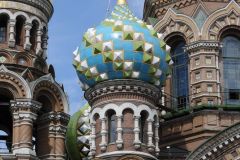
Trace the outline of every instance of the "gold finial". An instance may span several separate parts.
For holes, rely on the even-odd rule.
[[[126,0],[118,0],[117,4],[120,5],[122,5],[127,4]]]

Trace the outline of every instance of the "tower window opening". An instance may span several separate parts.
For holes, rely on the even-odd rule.
[[[31,49],[34,50],[36,49],[37,41],[37,30],[39,25],[38,24],[36,21],[33,21],[32,27],[30,31],[30,42],[32,45],[31,44]]]
[[[1,15],[0,18],[0,42],[6,42],[7,38],[7,31],[8,21],[8,17],[5,15]]]
[[[115,142],[117,137],[116,136],[116,113],[112,111],[108,113],[108,143],[113,143]]]
[[[222,43],[223,43],[222,54],[223,70],[223,74],[224,94],[224,102],[225,104],[238,105],[240,102],[240,93],[239,95],[240,87],[240,38],[236,36],[231,34],[224,37],[223,36]],[[238,32],[237,30],[236,33]]]
[[[148,126],[147,121],[148,115],[146,111],[142,111],[144,112],[141,112],[141,115],[139,123],[140,133],[140,141],[145,144],[147,144],[147,139],[148,137],[147,132],[147,128]]]
[[[240,100],[240,97],[239,90],[231,89],[229,91],[229,99],[234,100]]]
[[[16,25],[16,39],[15,37],[16,41],[16,45],[18,45],[22,46],[24,42],[24,35],[25,29],[24,31],[25,20],[22,16],[18,16],[17,18]]]
[[[189,84],[188,79],[188,55],[185,51],[184,48],[186,44],[184,38],[181,36],[175,36],[169,40],[167,43],[171,46],[171,55],[172,59],[174,62],[172,72],[171,88],[172,95],[174,98],[173,107],[177,109],[177,110],[186,108],[188,106],[189,102],[188,97],[189,93],[188,84]],[[200,58],[196,58],[195,64],[196,66],[200,64]]]

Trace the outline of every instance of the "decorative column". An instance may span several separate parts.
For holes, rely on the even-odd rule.
[[[102,140],[100,145],[101,149],[101,151],[104,151],[102,152],[106,151],[107,142],[106,141],[106,137],[107,133],[106,128],[106,118],[102,118],[101,120],[102,124],[101,133]]]
[[[39,142],[37,142],[37,143],[41,144],[37,146],[38,148],[39,153],[39,158],[48,160],[55,159],[63,160],[66,159],[65,154],[65,137],[67,129],[67,125],[70,118],[68,114],[60,112],[50,112],[41,116],[39,120],[39,127],[37,130],[39,135],[38,136]],[[48,137],[45,136],[47,135]]]
[[[46,32],[43,33],[42,42],[42,46],[43,54],[42,56],[45,60],[47,57],[47,53],[48,39],[48,33],[46,29]]]
[[[13,147],[12,145],[13,150],[13,154],[17,155],[31,155],[35,156],[35,152],[33,152],[33,146],[32,142],[33,132],[33,123],[36,119],[37,117],[37,113],[40,109],[42,105],[38,102],[34,101],[30,99],[16,99],[15,101],[11,101],[11,107],[13,118]]]
[[[134,119],[134,134],[135,138],[134,139],[134,143],[135,149],[139,149],[141,146],[141,142],[139,136],[140,130],[139,126],[139,122],[140,116],[135,116]]]
[[[156,122],[155,125],[155,151],[157,156],[159,156],[160,151],[159,146],[159,139],[160,141],[159,136],[159,122]]]
[[[25,38],[24,49],[29,51],[31,48],[32,44],[30,42],[30,31],[32,27],[32,24],[30,23],[26,23],[25,26]]]
[[[90,154],[91,152],[90,156],[94,156],[96,153],[96,140],[95,142],[96,138],[96,123],[94,120],[91,124],[91,143]]]
[[[148,137],[148,145],[147,143],[148,150],[149,152],[153,152],[154,151],[154,147],[155,147],[153,143],[153,133],[152,128],[153,120],[149,119],[147,120],[148,122],[148,133],[147,131]]]
[[[15,48],[15,40],[16,42],[15,37],[15,33],[16,35],[15,30],[16,20],[14,19],[10,19],[9,22],[9,35],[8,46],[13,48],[14,46]]]
[[[117,119],[117,142],[116,140],[117,148],[120,149],[123,147],[122,131],[123,130],[122,127],[122,116],[118,116]]]
[[[37,43],[36,51],[36,55],[42,56],[43,52],[42,45],[42,37],[43,33],[42,29],[38,29],[37,32],[37,39],[36,43]]]

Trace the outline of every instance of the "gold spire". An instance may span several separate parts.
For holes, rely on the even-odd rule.
[[[120,5],[122,5],[127,4],[126,0],[118,0],[117,4]]]

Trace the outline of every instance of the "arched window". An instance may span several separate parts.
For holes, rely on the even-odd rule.
[[[225,36],[222,40],[223,46],[222,52],[223,68],[223,76],[224,84],[223,82],[224,90],[224,103],[227,104],[239,104],[240,102],[240,40],[238,37],[230,35],[227,35],[229,36]]]
[[[10,100],[12,100],[14,99],[12,94],[7,89],[1,88],[0,89],[0,153],[10,153],[12,150],[12,134],[13,126],[12,115],[10,109]]]
[[[185,41],[181,38],[180,39],[176,41],[171,45],[170,46],[172,47],[171,52],[172,59],[174,62],[172,74],[172,96],[174,97],[174,101],[173,106],[175,107],[176,105],[177,109],[183,109],[187,107],[189,102],[188,97],[189,92],[188,87],[189,87],[188,78],[188,56],[186,52],[184,50],[185,45],[186,45]]]
[[[32,50],[35,50],[36,48],[37,42],[36,44],[37,40],[37,30],[39,26],[38,22],[37,21],[33,21],[31,30],[30,31],[30,43],[32,44],[31,47]]]
[[[53,111],[55,109],[53,109],[55,104],[54,97],[48,91],[44,90],[43,90],[39,92],[37,98],[35,99],[43,105],[38,113],[38,117],[34,125],[33,142],[35,150],[37,156],[41,156],[45,155],[50,154],[51,148],[52,148],[52,144],[45,140],[49,138],[49,125],[46,125],[46,123],[42,123],[41,120],[42,120],[41,118],[45,115]]]
[[[23,46],[24,42],[24,35],[25,31],[24,27],[25,23],[25,18],[21,16],[18,16],[16,19],[16,45],[18,45]]]
[[[116,141],[116,113],[113,111],[109,111],[108,116],[108,143],[112,143]]]
[[[139,120],[140,136],[140,141],[145,144],[147,144],[148,138],[147,132],[148,128],[147,128],[148,126],[147,121],[148,117],[148,113],[146,111],[142,111],[141,114],[140,120]]]
[[[0,43],[2,43],[7,41],[7,35],[8,23],[9,17],[6,15],[2,14],[1,16],[0,14]]]

